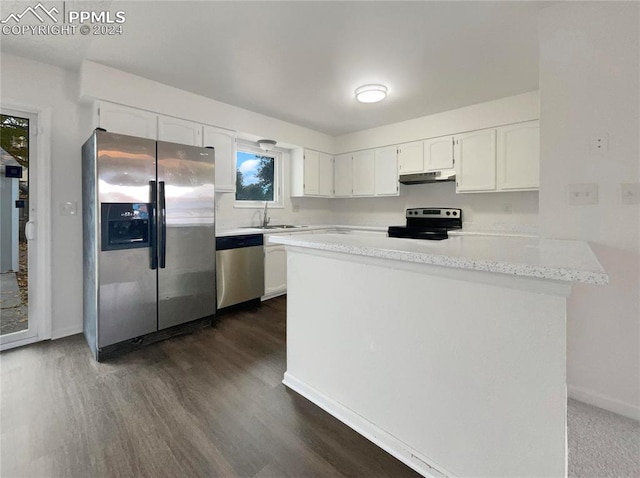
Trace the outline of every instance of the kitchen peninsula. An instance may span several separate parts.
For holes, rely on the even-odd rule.
[[[286,244],[289,282],[287,312],[287,370],[283,383],[324,409],[425,476],[566,476],[566,301],[573,282],[606,284],[609,279],[586,242],[517,237],[454,235],[443,241],[424,241],[368,235],[313,234],[270,238],[271,243]]]

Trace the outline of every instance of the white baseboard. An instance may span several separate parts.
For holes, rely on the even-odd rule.
[[[75,326],[52,330],[51,339],[54,340],[62,338],[80,333],[83,333],[83,325]]]
[[[569,398],[589,404],[624,416],[630,418],[640,421],[640,407],[632,405],[593,391],[586,389],[570,385],[567,385]]]
[[[375,444],[417,472],[428,478],[456,477],[453,473],[448,472],[441,466],[411,448],[406,444],[348,408],[335,401],[286,372],[282,383],[286,386],[309,400]]]

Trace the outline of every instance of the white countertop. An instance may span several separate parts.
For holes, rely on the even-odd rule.
[[[350,254],[464,269],[476,270],[543,279],[600,284],[608,284],[608,277],[587,243],[583,241],[540,239],[534,236],[511,236],[466,234],[460,235],[452,235],[446,240],[436,241],[396,238],[391,238],[379,235],[335,234],[284,235],[269,238],[270,243],[274,243]]]

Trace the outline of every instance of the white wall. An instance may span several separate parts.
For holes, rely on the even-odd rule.
[[[79,121],[77,97],[77,75],[59,68],[8,54],[2,53],[0,60],[0,99],[2,103],[23,104],[38,110],[52,108],[52,142],[51,163],[52,187],[51,191],[52,211],[51,226],[52,230],[51,259],[53,273],[52,282],[52,337],[58,337],[82,331],[82,239],[81,216],[60,216],[58,207],[62,202],[71,201],[81,205],[81,164],[80,147],[84,139],[79,136]]]
[[[334,148],[334,153],[350,152],[368,148],[384,146],[475,130],[496,126],[532,120],[539,118],[539,100],[537,91],[509,97],[409,120],[336,137]]]
[[[610,285],[603,287],[576,285],[568,303],[568,381],[570,395],[606,408],[640,418],[640,209],[638,205],[621,205],[620,183],[640,182],[639,108],[639,74],[640,52],[638,41],[640,18],[640,4],[633,2],[612,2],[576,3],[569,2],[541,10],[540,17],[541,178],[540,199],[540,228],[543,236],[588,240],[610,278]],[[566,200],[566,186],[575,183],[596,183],[599,187],[599,204],[590,206],[569,206]],[[610,135],[608,153],[593,154],[590,150],[590,136],[602,133]]]

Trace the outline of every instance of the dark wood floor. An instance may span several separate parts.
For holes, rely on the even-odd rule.
[[[222,316],[215,327],[153,345],[105,363],[95,363],[81,335],[4,352],[0,356],[0,425],[1,429],[0,472],[1,477],[199,477],[312,477],[316,476],[391,477],[419,476],[410,469],[314,405],[281,384],[286,365],[285,342],[286,298],[277,298],[264,303],[258,308]]]

